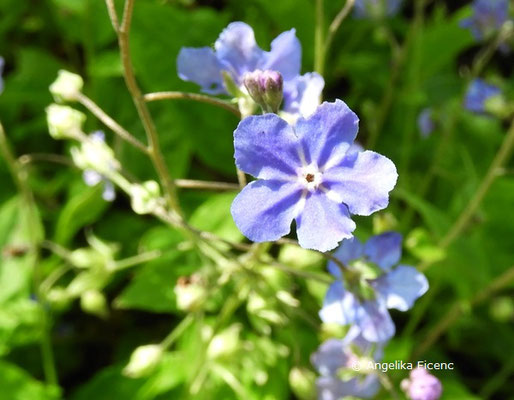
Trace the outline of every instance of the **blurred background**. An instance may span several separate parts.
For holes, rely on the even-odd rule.
[[[263,265],[258,279],[249,279],[239,271],[211,271],[207,282],[192,282],[208,299],[202,307],[202,319],[187,320],[190,310],[179,304],[180,288],[191,289],[191,275],[202,267],[202,260],[183,244],[182,236],[150,217],[135,216],[126,197],[120,193],[112,203],[102,200],[102,187],[88,187],[71,161],[68,142],[53,140],[48,133],[44,110],[52,101],[48,88],[61,68],[78,73],[86,80],[84,92],[112,117],[143,141],[145,135],[122,76],[117,41],[103,0],[0,0],[0,54],[4,59],[4,91],[0,96],[0,119],[13,152],[23,166],[35,208],[28,209],[5,163],[0,161],[0,400],[74,399],[309,399],[314,370],[308,359],[327,335],[317,316],[327,285]],[[462,106],[478,58],[493,40],[479,42],[458,22],[472,14],[470,2],[433,0],[416,12],[418,2],[407,0],[398,15],[379,19],[347,17],[337,33],[326,59],[324,99],[342,98],[361,118],[358,142],[391,158],[401,174],[388,209],[371,218],[358,218],[356,235],[363,239],[381,231],[396,230],[404,235],[404,263],[426,267],[431,288],[409,313],[393,313],[398,333],[386,349],[385,360],[412,359],[455,363],[455,370],[436,373],[444,388],[443,399],[514,399],[514,303],[513,299],[514,233],[514,165],[510,161],[494,174],[494,181],[464,229],[447,243],[447,235],[481,184],[510,127],[509,119],[471,112]],[[314,71],[315,4],[313,0],[136,0],[131,33],[132,60],[137,79],[144,92],[172,90],[199,92],[197,85],[179,80],[175,61],[181,46],[210,46],[231,20],[250,24],[262,49],[282,31],[295,28],[303,47],[302,72]],[[163,153],[173,177],[236,183],[231,135],[239,119],[222,109],[189,101],[163,101],[149,104],[159,132]],[[192,225],[238,242],[244,240],[229,217],[229,207],[236,193],[180,190],[181,203]],[[107,140],[128,172],[142,181],[155,178],[150,162],[116,137],[89,113],[85,132],[105,129]],[[183,321],[181,337],[172,337],[173,347],[149,373],[127,372],[128,360],[136,347],[160,342]],[[478,75],[501,89],[506,99],[512,101],[514,53],[508,51],[493,51]],[[280,260],[306,272],[324,276],[325,263],[319,255],[287,247],[272,249]],[[104,276],[80,265],[101,265],[157,250],[161,256]],[[421,111],[431,108],[435,127],[429,135],[422,135],[417,122]],[[203,348],[201,338],[209,329],[220,333],[220,350]],[[343,6],[343,1],[326,0],[324,14],[326,27]],[[42,243],[38,260],[27,249],[34,237]],[[407,374],[394,370],[389,374],[396,385]],[[277,291],[290,293],[289,303],[275,299]],[[234,292],[248,293],[246,297],[232,302]],[[57,377],[46,363],[53,359]],[[258,308],[251,296],[265,300]]]

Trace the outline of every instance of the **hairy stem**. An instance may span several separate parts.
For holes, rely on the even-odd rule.
[[[224,109],[231,112],[239,118],[242,116],[238,108],[232,104],[230,102],[213,97],[201,94],[181,92],[179,91],[164,91],[162,92],[149,93],[144,95],[144,101],[149,102],[163,100],[190,100],[210,104]]]

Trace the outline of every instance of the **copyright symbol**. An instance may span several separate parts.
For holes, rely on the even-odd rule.
[[[353,370],[357,372],[361,370],[361,366],[360,361],[356,360],[357,361],[353,361],[351,366],[352,370]]]

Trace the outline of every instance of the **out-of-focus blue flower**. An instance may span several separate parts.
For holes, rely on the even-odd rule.
[[[336,339],[330,339],[325,342],[319,347],[318,351],[311,356],[311,361],[321,375],[316,382],[319,400],[338,400],[346,396],[352,396],[360,398],[370,398],[374,396],[380,388],[380,384],[376,374],[371,373],[360,376],[356,376],[343,380],[340,375],[346,370],[351,371],[357,370],[356,365],[361,365],[366,358],[371,361],[379,361],[382,356],[383,344],[377,344],[369,342],[360,335],[355,336],[349,335],[342,340]]]
[[[240,123],[234,133],[235,161],[239,169],[259,179],[245,187],[232,204],[231,211],[236,224],[244,235],[255,242],[274,241],[289,233],[292,220],[296,219],[298,240],[302,247],[324,251],[332,250],[343,238],[351,238],[355,225],[349,214],[369,215],[388,206],[388,194],[396,184],[397,174],[395,166],[388,158],[371,151],[348,152],[358,132],[358,118],[343,101],[337,100],[333,103],[324,102],[309,119],[299,118],[294,127],[274,114],[247,117]]]
[[[360,18],[381,18],[386,16],[389,17],[396,15],[399,11],[402,4],[403,0],[356,0],[354,6],[354,13],[355,17]]]
[[[490,98],[501,94],[501,90],[497,87],[493,85],[487,83],[481,79],[475,78],[471,83],[466,94],[465,99],[465,108],[471,111],[478,113],[486,113],[485,105],[486,101]]]
[[[0,56],[0,95],[3,91],[4,85],[3,78],[2,74],[3,76],[4,63],[5,63],[4,59]]]
[[[345,240],[334,254],[347,268],[344,275],[335,262],[328,263],[329,272],[338,279],[328,289],[320,315],[323,322],[328,323],[337,323],[343,325],[354,325],[359,329],[366,340],[373,342],[382,342],[390,339],[395,334],[395,327],[387,309],[394,309],[405,311],[412,307],[414,301],[425,293],[428,289],[428,282],[425,276],[413,267],[404,265],[399,265],[393,268],[400,260],[402,236],[394,232],[389,232],[370,238],[364,245],[356,238]]]
[[[319,103],[318,99],[324,86],[323,78],[318,73],[310,73],[300,76],[301,62],[301,45],[295,34],[295,29],[284,32],[272,41],[270,51],[264,51],[256,43],[253,29],[248,25],[242,22],[233,22],[226,27],[215,42],[214,49],[209,47],[195,48],[182,48],[178,56],[177,63],[178,74],[181,79],[194,82],[200,85],[204,93],[217,94],[227,93],[223,80],[223,71],[227,72],[239,89],[244,90],[243,80],[246,74],[259,70],[265,71],[269,70],[280,72],[284,82],[284,110],[291,113],[307,110],[313,112]]]
[[[418,127],[422,137],[427,138],[432,133],[435,128],[435,125],[433,117],[433,110],[430,108],[426,108],[421,111],[418,117],[417,121]]]
[[[461,21],[460,26],[469,29],[475,38],[475,39],[480,40],[486,39],[491,36],[494,32],[498,31],[508,18],[508,12],[509,4],[508,0],[475,0],[472,5],[473,11],[472,16]]]
[[[409,399],[414,400],[438,400],[442,393],[442,386],[440,381],[436,377],[432,375],[424,368],[418,367],[410,372],[409,379],[404,379],[401,383],[401,387]]]
[[[116,197],[115,189],[113,183],[107,179],[101,174],[94,170],[86,169],[83,173],[83,179],[87,186],[95,186],[101,183],[103,184],[103,189],[102,198],[106,201],[112,202]],[[95,141],[105,142],[105,137],[104,132],[100,131],[94,131],[90,136],[91,139]]]

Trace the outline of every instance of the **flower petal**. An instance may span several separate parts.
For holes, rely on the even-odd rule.
[[[393,308],[402,311],[406,311],[412,307],[416,299],[423,295],[427,291],[429,286],[426,277],[411,266],[401,265],[372,282],[372,284],[378,292],[385,300],[387,308]]]
[[[328,251],[336,247],[341,240],[352,237],[352,232],[357,227],[351,219],[346,205],[337,203],[330,199],[322,192],[317,191],[309,194],[305,200],[305,205],[300,215],[296,218],[297,224],[297,235],[300,246],[305,248],[317,250],[323,252]]]
[[[363,215],[369,215],[386,207],[389,202],[389,193],[394,187],[396,183],[398,175],[395,166],[391,160],[377,153],[370,151],[349,154],[341,163],[325,172],[323,175],[323,186],[336,193],[347,206],[352,214]]]
[[[371,342],[383,342],[388,340],[394,336],[395,330],[395,326],[392,320],[385,304],[382,301],[376,300],[374,301],[366,301],[362,303],[358,313],[356,322],[362,330],[362,336],[367,340]]]
[[[196,48],[188,48],[186,47],[181,49],[177,59],[177,69],[179,77],[183,80],[194,82],[201,86],[203,92],[214,94],[219,94],[225,92],[221,75],[222,65],[218,60],[212,49],[208,47]]]
[[[341,161],[357,135],[359,118],[342,100],[337,100],[333,103],[323,102],[309,118],[299,118],[296,124],[296,132],[302,143],[307,163],[316,162],[320,168],[325,167],[327,163],[335,164]]]
[[[263,70],[272,70],[280,72],[285,82],[286,81],[294,78],[300,74],[301,64],[301,45],[296,35],[296,29],[292,29],[282,33],[273,40],[271,44],[271,48],[270,52],[265,53],[262,60],[262,64],[258,67]]]
[[[333,255],[335,257],[339,260],[346,265],[351,261],[355,260],[363,256],[363,252],[364,248],[363,244],[355,237],[349,239],[343,240],[341,244],[338,248]],[[334,261],[330,261],[327,266],[330,273],[336,277],[342,278],[341,270]]]
[[[253,29],[245,23],[241,22],[232,22],[224,29],[215,43],[216,55],[219,61],[230,66],[235,74],[234,78],[238,84],[244,73],[252,71],[256,69],[259,61],[263,56],[264,52],[258,46],[255,40]]]
[[[326,376],[335,374],[340,367],[346,364],[348,357],[344,351],[345,341],[338,339],[330,339],[322,343],[318,350],[311,355],[311,362],[319,372],[322,375]]]
[[[337,375],[320,377],[316,381],[318,400],[339,400],[348,396],[352,398],[363,398],[361,399],[371,398],[376,395],[376,394],[380,388],[380,383],[377,376],[375,374],[371,374],[362,379],[358,378],[353,378],[346,381],[341,380]]]
[[[350,292],[345,289],[342,281],[335,281],[328,289],[323,302],[323,305],[319,313],[320,319],[325,323],[335,323],[341,325],[346,325],[355,323],[357,320],[357,313],[360,308],[360,304],[357,298]]]
[[[107,180],[104,181],[104,186],[103,190],[102,197],[105,201],[111,202],[115,200],[116,196],[116,194],[115,189],[113,183]]]
[[[385,233],[371,237],[366,243],[364,249],[364,253],[370,261],[376,264],[384,270],[388,270],[399,262],[402,254],[402,235],[396,232],[387,232]]]
[[[234,220],[237,226],[246,237],[255,242],[274,241],[289,233],[291,224],[296,212],[296,206],[301,197],[301,187],[293,183],[268,180],[261,180],[252,182],[243,189],[234,200],[231,207],[231,212]]]
[[[279,179],[288,180],[297,176],[296,170],[302,165],[299,156],[297,139],[291,126],[276,115],[270,113],[259,116],[250,116],[240,122],[234,133],[235,161],[239,169],[260,179]]]
[[[314,113],[319,105],[320,100],[320,96],[324,87],[324,79],[318,74],[314,72],[305,74],[289,81],[284,82],[284,110],[289,113],[296,114],[303,117],[308,117]]]
[[[87,186],[94,186],[101,182],[103,178],[102,179],[102,175],[97,172],[93,170],[86,169],[83,173],[83,179]]]

